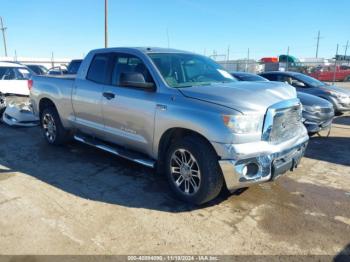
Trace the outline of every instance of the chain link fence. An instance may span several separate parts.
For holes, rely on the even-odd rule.
[[[227,71],[232,72],[236,71],[243,72],[256,73],[256,74],[264,72],[273,71],[291,71],[303,73],[309,75],[318,79],[322,81],[332,82],[333,81],[350,81],[350,61],[338,61],[333,59],[318,61],[290,63],[281,62],[273,63],[263,63],[252,59],[250,60],[242,60],[220,61],[217,62],[224,67]]]

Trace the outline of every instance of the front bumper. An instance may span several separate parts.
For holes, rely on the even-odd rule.
[[[345,112],[350,111],[350,104],[340,103],[338,103],[336,107],[336,111],[341,112]]]
[[[333,105],[336,112],[343,112],[350,111],[350,99],[338,99],[334,98],[332,99],[333,101]]]
[[[39,125],[39,118],[35,117],[29,105],[24,103],[20,104],[14,104],[12,101],[6,108],[3,114],[2,118],[3,122],[11,126],[16,126],[31,127]]]
[[[235,160],[230,159],[226,160],[220,160],[219,162],[228,190],[232,192],[237,189],[273,180],[288,171],[296,168],[304,154],[308,141],[308,136],[306,135],[278,145],[272,145],[262,141],[248,145],[232,145],[230,150],[234,151],[236,156]]]
[[[334,116],[334,111],[333,109],[328,109],[330,110],[329,112],[311,111],[312,112],[307,111],[303,111],[303,118],[305,119],[304,124],[307,129],[308,133],[316,133],[326,129],[329,129],[332,123]]]
[[[319,132],[323,130],[329,129],[331,126],[333,119],[330,120],[321,122],[305,121],[304,124],[307,129],[308,133],[315,133]]]

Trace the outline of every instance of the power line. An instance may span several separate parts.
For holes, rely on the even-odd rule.
[[[5,32],[7,28],[5,26],[4,28],[3,21],[2,17],[0,17],[0,23],[1,27],[0,29],[2,32],[4,46],[5,54],[6,58],[7,56],[7,50],[6,41]]]

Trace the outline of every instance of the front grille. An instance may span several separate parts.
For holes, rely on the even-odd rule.
[[[269,139],[270,142],[275,144],[283,142],[292,138],[299,135],[303,130],[303,125],[301,119],[302,119],[301,114],[301,105],[296,105],[291,107],[281,109],[276,111],[274,116],[270,134]]]

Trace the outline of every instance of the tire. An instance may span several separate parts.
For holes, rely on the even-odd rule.
[[[218,161],[218,157],[215,151],[206,140],[199,137],[191,136],[176,141],[168,148],[166,155],[165,169],[170,187],[178,198],[186,202],[197,205],[203,204],[217,197],[223,187],[224,182],[222,173]],[[185,161],[183,161],[181,165],[178,160],[184,155],[181,154],[184,154],[187,160],[191,161],[192,167],[188,170],[189,166],[184,165]],[[181,185],[176,186],[176,181]],[[186,193],[186,186],[189,190]],[[183,165],[183,169],[179,167]],[[196,187],[193,186],[195,183]]]
[[[0,118],[2,118],[4,111],[5,113],[6,108],[7,107],[3,108],[0,108]]]
[[[0,116],[2,119],[2,116],[6,109],[6,100],[5,96],[2,95],[2,93],[0,93]]]
[[[42,112],[40,121],[43,135],[45,139],[49,144],[54,145],[61,145],[66,143],[69,139],[70,138],[69,133],[66,129],[64,129],[57,111],[55,107],[47,107]]]
[[[310,132],[309,131],[308,136],[311,137],[317,134],[317,132]]]

